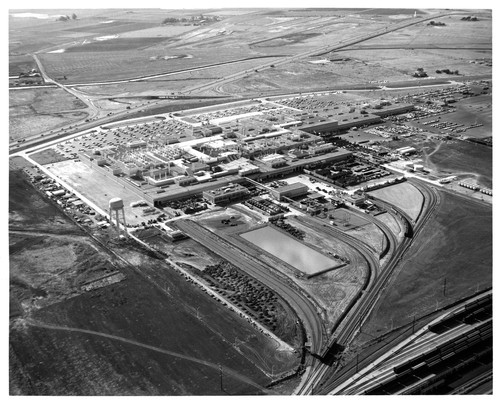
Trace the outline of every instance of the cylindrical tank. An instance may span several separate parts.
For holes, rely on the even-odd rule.
[[[116,210],[122,209],[124,208],[124,204],[122,199],[117,197],[113,198],[109,201],[109,209]]]

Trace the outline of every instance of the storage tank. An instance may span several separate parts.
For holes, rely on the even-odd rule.
[[[112,210],[120,210],[124,208],[124,204],[122,199],[117,197],[113,198],[109,201],[109,209]]]

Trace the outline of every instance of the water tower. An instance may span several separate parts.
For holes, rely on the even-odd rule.
[[[123,220],[123,224],[125,228],[126,224],[124,210],[124,204],[122,199],[117,197],[116,198],[112,198],[109,202],[109,214],[111,225],[113,222],[113,211],[115,212],[116,222],[116,227],[118,228],[119,234],[120,232],[119,214],[121,210]]]

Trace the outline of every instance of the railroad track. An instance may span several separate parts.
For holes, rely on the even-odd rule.
[[[343,325],[340,325],[336,333],[336,343],[342,347],[348,345],[357,330],[362,324],[368,318],[380,297],[382,291],[388,284],[403,256],[410,246],[414,238],[420,233],[422,228],[432,215],[439,199],[435,191],[425,184],[419,181],[415,180],[411,183],[416,186],[423,195],[426,209],[421,211],[419,215],[418,221],[412,230],[413,238],[405,238],[395,253],[386,264],[371,289],[360,298],[360,302],[356,309],[356,316],[348,316]],[[316,382],[319,384],[326,378],[329,368],[323,365],[316,378]],[[321,393],[325,394],[332,390],[337,384],[337,380],[329,382],[324,382],[325,385],[321,388]],[[310,390],[303,393],[311,393],[314,387],[311,383]],[[390,204],[387,204],[393,208]]]
[[[391,342],[392,349],[388,351],[386,345],[380,346],[377,350],[383,349],[383,357],[378,361],[379,354],[375,352],[371,354],[361,363],[350,364],[348,368],[335,382],[334,394],[350,395],[375,392],[379,388],[400,378],[404,379],[415,371],[423,374],[413,382],[411,378],[398,388],[396,394],[402,394],[419,392],[420,387],[424,389],[438,379],[442,372],[434,368],[456,354],[464,355],[467,349],[476,345],[483,340],[491,339],[492,327],[491,311],[489,318],[477,319],[475,323],[462,322],[439,331],[432,330],[432,326],[443,324],[456,313],[460,314],[472,303],[479,302],[492,291],[486,291],[476,296],[463,300],[458,304],[450,305],[436,320],[436,312],[425,315],[419,319],[418,331],[414,334],[414,325],[410,326],[411,333],[399,332],[393,333],[397,338],[405,334],[404,340],[398,339],[397,343]],[[443,375],[450,374],[448,369]],[[360,374],[352,375],[359,370]]]
[[[274,291],[291,306],[301,320],[309,338],[312,353],[320,353],[325,343],[325,332],[323,322],[314,304],[300,292],[281,277],[277,276],[273,270],[254,257],[247,254],[239,248],[198,224],[190,220],[180,220],[175,222],[178,228],[189,235],[196,241],[208,248],[215,253],[235,265],[243,271],[266,285]]]

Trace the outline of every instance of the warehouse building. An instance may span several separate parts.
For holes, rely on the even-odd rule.
[[[279,201],[284,197],[293,198],[305,195],[308,193],[309,189],[305,184],[298,182],[281,187],[277,188],[271,191],[272,197]]]
[[[239,184],[233,184],[231,183],[226,186],[212,190],[207,190],[203,192],[203,197],[207,200],[216,205],[224,204],[249,196],[249,190]]]

